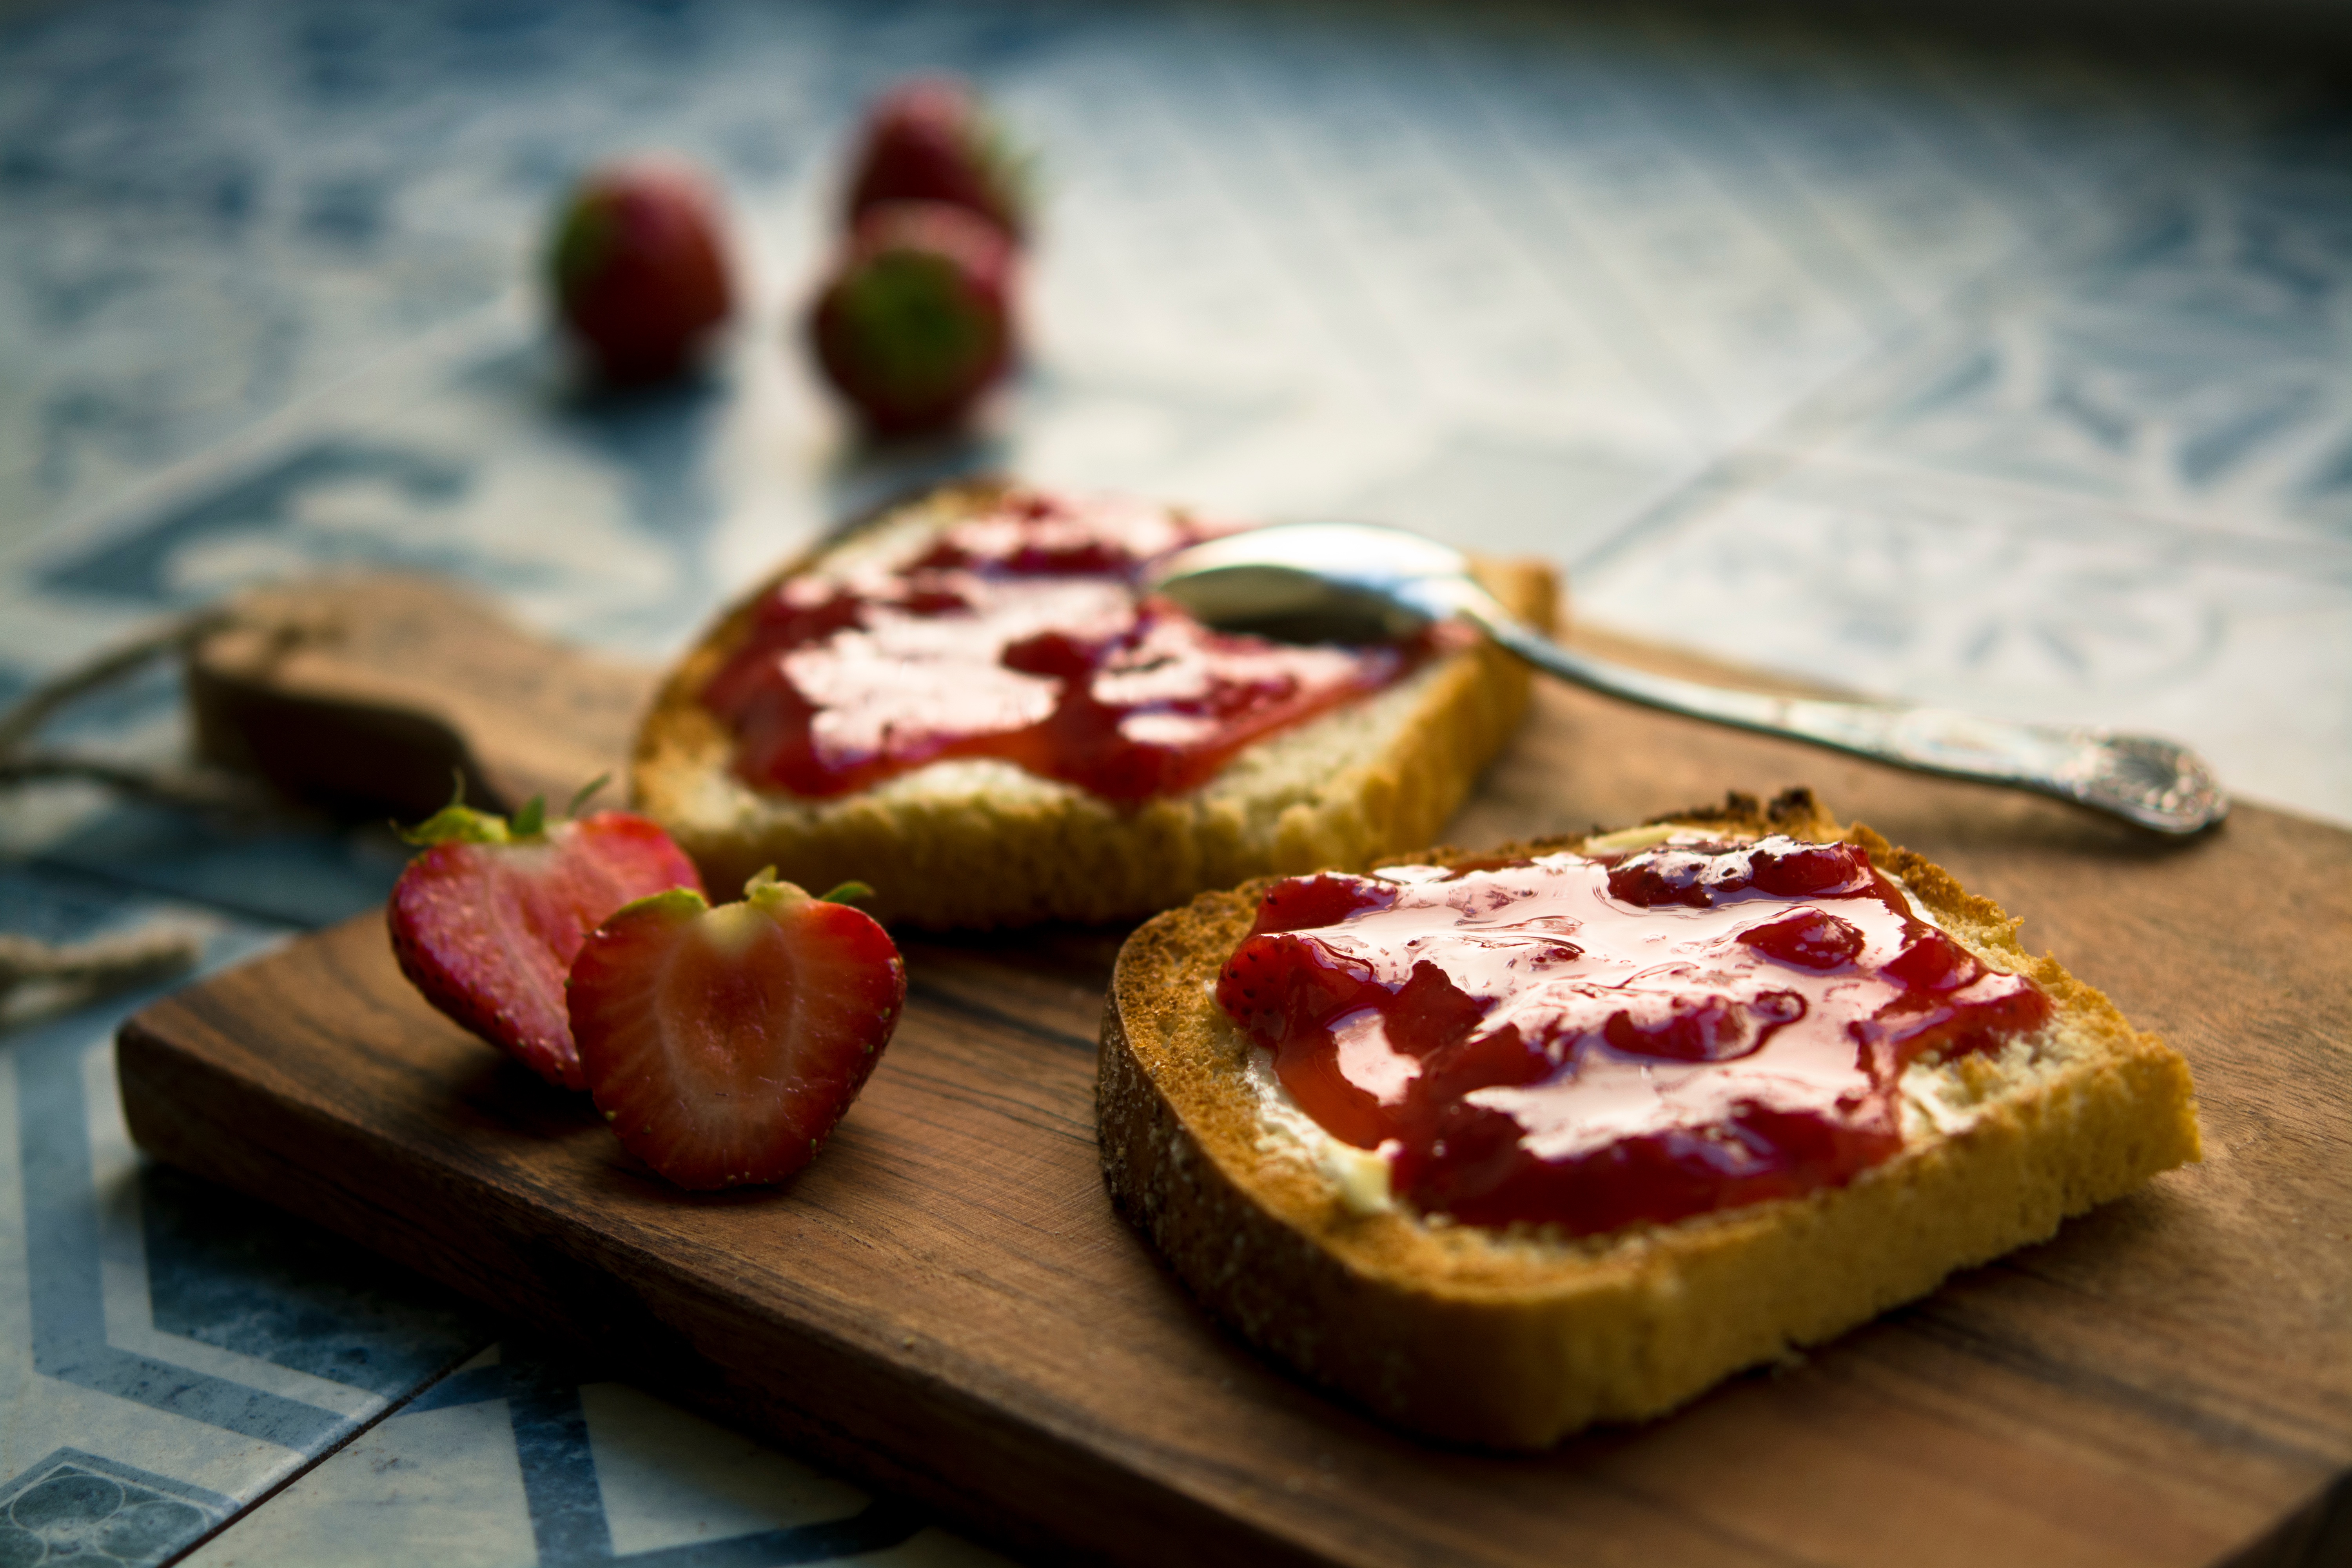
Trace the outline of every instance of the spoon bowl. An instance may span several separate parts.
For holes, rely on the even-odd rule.
[[[1461,583],[1475,587],[1462,552],[1419,534],[1384,526],[1335,521],[1273,525],[1211,541],[1179,552],[1161,563],[1150,585],[1208,625],[1298,640],[1384,643],[1410,637],[1450,612],[1433,596]]]

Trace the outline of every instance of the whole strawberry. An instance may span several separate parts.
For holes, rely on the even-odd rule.
[[[678,1186],[698,1190],[782,1181],[813,1160],[872,1071],[895,1029],[906,994],[905,964],[888,936],[872,919],[846,905],[813,897],[763,871],[746,887],[744,901],[713,908],[695,889],[684,889],[643,900],[614,914],[582,945],[568,984],[571,1021],[592,1095],[625,1147]]]
[[[877,434],[894,435],[940,429],[961,421],[1009,365],[1014,331],[1011,302],[1014,250],[1000,230],[961,207],[923,201],[877,205],[866,213],[826,279],[812,309],[809,330],[822,369]]]
[[[548,262],[555,300],[562,321],[605,379],[617,384],[645,383],[673,375],[688,364],[708,336],[732,313],[732,289],[723,253],[716,203],[704,181],[688,165],[664,159],[641,159],[612,164],[591,174],[573,191],[560,216]]]
[[[877,205],[901,201],[938,202],[960,206],[985,217],[1017,242],[1028,227],[1027,161],[1016,152],[971,88],[954,78],[934,76],[911,79],[885,92],[870,108],[848,193],[847,214],[853,225]]]
[[[583,940],[604,918],[635,900],[672,889],[700,889],[697,869],[660,827],[644,817],[612,810],[549,826],[536,796],[512,821],[453,804],[405,836],[426,848],[405,868],[386,907],[392,946],[403,973],[441,1013],[557,1084],[574,1089],[587,1087],[567,1016],[563,981]]]

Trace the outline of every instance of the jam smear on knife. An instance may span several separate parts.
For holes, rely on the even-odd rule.
[[[2031,979],[1992,969],[1924,918],[1860,847],[1774,836],[1752,843],[1677,842],[1623,857],[1557,854],[1461,871],[1428,867],[1287,879],[1267,890],[1251,932],[1221,972],[1216,998],[1309,1116],[1344,1143],[1388,1152],[1394,1192],[1415,1208],[1475,1224],[1542,1223],[1590,1235],[1840,1185],[1900,1149],[1900,1074],[1920,1056],[1988,1050],[2046,1023],[2051,1003]]]
[[[747,783],[810,797],[840,796],[944,758],[994,756],[1125,805],[1199,787],[1248,744],[1394,682],[1427,657],[1428,644],[1394,647],[1300,647],[1213,632],[1139,586],[1151,558],[1219,532],[1156,507],[1013,491],[988,514],[949,527],[920,557],[888,567],[787,578],[757,606],[749,637],[700,695],[735,736],[734,771]]]

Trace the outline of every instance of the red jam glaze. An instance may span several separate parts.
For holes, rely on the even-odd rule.
[[[1268,889],[1251,933],[1221,973],[1216,997],[1229,1017],[1261,1048],[1298,1105],[1338,1140],[1389,1153],[1394,1192],[1415,1208],[1479,1225],[1538,1222],[1589,1235],[1840,1185],[1900,1149],[1899,1075],[1920,1056],[1987,1050],[2047,1022],[2051,1004],[2032,980],[1990,968],[1913,909],[1861,848],[1772,837],[1751,844],[1674,844],[1620,858],[1559,854],[1460,872],[1425,867],[1288,879]]]
[[[866,570],[787,579],[758,606],[747,641],[703,690],[702,700],[735,735],[734,771],[748,783],[814,798],[845,795],[944,758],[993,756],[1125,805],[1198,788],[1249,743],[1393,682],[1419,662],[1423,648],[1301,647],[1213,632],[1137,586],[1150,559],[1218,531],[1153,507],[1015,492],[992,513],[949,528],[919,558]]]

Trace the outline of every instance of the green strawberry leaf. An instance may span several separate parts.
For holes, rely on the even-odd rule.
[[[560,300],[569,300],[574,292],[588,286],[605,267],[619,240],[619,225],[611,203],[592,194],[575,198],[564,216],[547,263]]]
[[[1018,234],[1027,230],[1037,202],[1039,184],[1039,160],[1036,152],[1018,140],[995,115],[983,110],[977,119],[974,155],[992,195]]]
[[[564,815],[567,819],[576,818],[584,805],[611,781],[611,773],[604,773],[598,775],[582,786],[572,798],[565,808]]]

